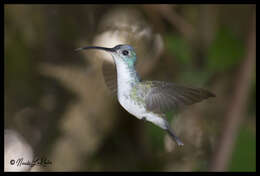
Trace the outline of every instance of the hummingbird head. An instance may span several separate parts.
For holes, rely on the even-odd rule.
[[[103,50],[109,52],[112,56],[115,62],[118,63],[122,63],[122,62],[126,64],[131,67],[135,65],[136,59],[136,54],[132,46],[128,45],[124,45],[120,44],[112,48],[108,48],[96,46],[89,46],[76,49],[75,51],[78,51],[88,49],[98,49]]]

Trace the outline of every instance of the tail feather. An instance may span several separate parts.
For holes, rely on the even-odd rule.
[[[184,145],[179,138],[175,135],[168,122],[166,119],[155,114],[146,114],[146,116],[142,118],[142,120],[147,121],[148,121],[165,130],[169,135],[177,144],[178,146],[182,146]]]
[[[182,141],[181,143],[181,140],[174,134],[173,130],[168,127],[166,130],[170,137],[176,142],[178,146],[183,146],[184,145]]]

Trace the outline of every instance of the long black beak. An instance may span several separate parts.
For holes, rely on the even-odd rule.
[[[87,46],[85,47],[80,48],[74,50],[76,51],[79,51],[87,49],[98,49],[110,52],[114,52],[117,51],[113,48],[109,48],[94,46]]]

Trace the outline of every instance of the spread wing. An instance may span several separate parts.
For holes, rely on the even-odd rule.
[[[147,82],[150,86],[150,88],[146,95],[145,100],[145,102],[147,110],[158,113],[162,113],[176,109],[182,108],[184,106],[193,104],[201,101],[210,97],[214,97],[216,96],[212,93],[206,90],[199,88],[194,88],[186,87],[174,84],[175,83],[170,83],[158,81],[147,81]]]
[[[116,67],[114,62],[110,62],[105,60],[103,63],[102,67],[102,71],[105,83],[110,90],[111,90],[112,94],[116,96],[117,94],[117,76]]]

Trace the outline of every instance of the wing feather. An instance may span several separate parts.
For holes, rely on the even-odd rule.
[[[111,90],[112,94],[116,96],[117,94],[117,75],[115,63],[112,63],[108,61],[104,60],[102,66],[102,71],[104,80],[107,87]]]
[[[158,81],[146,81],[148,82],[144,82],[144,84],[148,84],[150,85],[150,89],[146,95],[145,100],[145,102],[147,110],[152,111],[158,113],[162,113],[176,109],[199,102],[210,97],[214,97],[216,96],[212,93],[204,89],[198,88],[193,88],[181,86],[173,83],[169,83]]]

